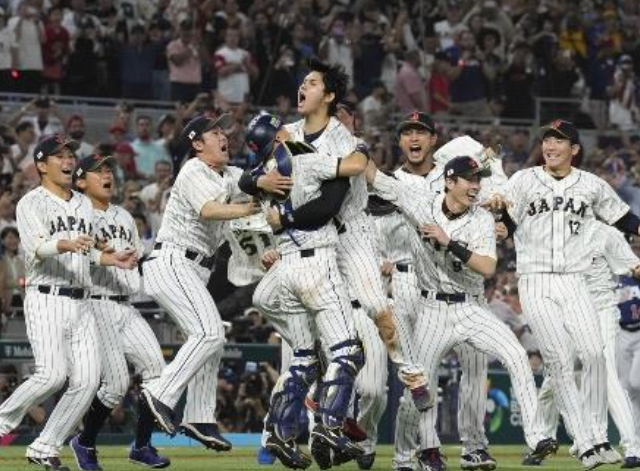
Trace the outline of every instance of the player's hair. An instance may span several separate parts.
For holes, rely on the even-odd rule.
[[[138,115],[136,118],[136,124],[143,120],[147,120],[151,123],[153,123],[153,122],[152,118],[148,115]]]
[[[7,236],[7,235],[12,234],[16,236],[18,238],[20,238],[19,232],[18,232],[17,228],[16,228],[12,226],[8,226],[4,228],[3,228],[1,232],[0,233],[0,240],[4,240]]]
[[[322,62],[318,57],[310,57],[307,61],[307,66],[311,72],[319,72],[322,76],[323,82],[325,89],[325,94],[334,93],[334,99],[329,105],[329,114],[334,115],[337,109],[337,104],[343,101],[346,94],[349,81],[349,77],[345,72],[343,67],[338,65],[332,65]]]

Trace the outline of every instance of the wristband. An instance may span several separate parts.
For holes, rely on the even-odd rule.
[[[60,253],[57,246],[59,241],[57,240],[51,240],[41,243],[37,248],[35,252],[37,257],[42,259],[52,257],[57,255]]]
[[[450,240],[449,244],[448,244],[447,248],[450,252],[464,263],[466,264],[474,253],[461,245],[461,244],[454,240]]]
[[[355,146],[355,152],[358,152],[363,154],[367,158],[367,162],[369,162],[371,158],[370,155],[369,147],[365,143],[361,142]]]

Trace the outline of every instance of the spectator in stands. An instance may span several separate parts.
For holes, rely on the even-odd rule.
[[[450,111],[454,114],[469,116],[491,116],[491,111],[488,105],[485,87],[485,82],[489,77],[478,52],[475,39],[472,33],[468,31],[462,31],[458,37],[456,45],[446,51],[454,65],[448,69],[450,82],[449,90],[451,102]]]
[[[241,427],[240,432],[247,432],[256,433],[262,431],[264,418],[267,410],[269,385],[265,373],[258,371],[258,365],[251,362],[247,362],[245,372],[240,384],[236,401],[235,406],[239,416]]]
[[[98,67],[99,57],[98,53],[100,45],[97,26],[93,20],[86,20],[78,25],[75,37],[72,33],[73,43],[72,50],[68,58],[66,70],[66,76],[63,81],[63,93],[70,95],[76,95],[80,92],[84,95],[92,96],[97,94],[98,90]],[[63,25],[67,26],[63,20]]]
[[[250,78],[255,78],[259,72],[252,60],[248,51],[240,47],[241,34],[239,28],[230,26],[226,28],[224,45],[215,52],[213,59],[214,66],[218,77],[218,85],[217,90],[220,97],[228,104],[232,106],[245,103],[248,99],[250,88]]]
[[[407,53],[403,64],[398,73],[395,89],[395,100],[396,106],[402,112],[408,112],[414,110],[423,110],[427,109],[427,97],[425,84],[418,72],[420,64],[420,53],[416,50],[412,50]]]
[[[25,170],[28,166],[33,164],[33,153],[37,141],[34,123],[27,121],[22,121],[16,126],[15,131],[16,136],[15,143],[11,147],[11,151],[12,157],[11,161],[13,170],[20,169]]]
[[[156,143],[152,137],[152,121],[149,116],[139,115],[136,119],[136,128],[137,138],[130,144],[136,154],[136,166],[139,174],[148,179],[152,178],[156,162],[163,160],[169,160],[169,156],[165,147]]]
[[[85,125],[82,116],[75,114],[69,117],[67,121],[67,127],[66,132],[71,138],[80,143],[80,147],[75,152],[76,156],[81,159],[93,153],[94,149],[94,146],[83,140],[85,136]]]
[[[136,153],[132,146],[127,141],[123,141],[116,144],[114,148],[114,155],[118,163],[118,167],[116,172],[116,176],[119,182],[123,182],[129,180],[135,180],[142,177],[138,172],[136,162]]]
[[[131,215],[134,219],[142,245],[144,249],[144,255],[148,255],[152,252],[155,239],[154,233],[148,223],[146,216],[142,213],[135,213]]]
[[[18,73],[17,85],[13,90],[25,93],[37,94],[41,92],[43,65],[42,45],[45,41],[45,34],[44,27],[40,19],[41,11],[39,2],[35,0],[23,0],[17,7],[18,14],[9,19],[8,26],[13,32],[16,40],[17,50],[15,66]]]
[[[349,86],[353,86],[354,70],[353,32],[354,24],[348,25],[343,16],[337,16],[334,20],[329,30],[328,34],[324,37],[319,46],[319,56],[326,62],[333,64],[338,64],[343,67],[345,72],[349,77]]]
[[[462,8],[460,0],[446,0],[444,9],[445,15],[444,19],[434,24],[434,30],[440,42],[440,49],[443,50],[449,49],[455,45],[455,40],[461,33],[469,28],[462,22]]]
[[[5,190],[0,197],[0,231],[8,227],[17,227],[15,216],[15,202],[13,199],[13,195],[11,191]]]
[[[44,80],[43,93],[57,95],[61,94],[61,81],[63,77],[64,67],[70,48],[70,36],[68,32],[61,24],[63,15],[62,8],[53,6],[49,11],[47,15],[48,20],[45,27],[45,41],[43,45],[43,60],[44,64],[43,75]]]
[[[17,228],[13,226],[6,226],[0,232],[0,241],[2,245],[2,255],[0,258],[0,307],[6,312],[12,308],[22,308],[24,296],[25,278],[25,262],[23,257],[19,255],[20,241],[20,237]]]
[[[15,64],[14,63],[17,58],[18,51],[18,47],[13,29],[8,26],[7,21],[7,14],[4,8],[0,8],[0,90],[10,90],[16,88],[16,83],[13,74]]]
[[[167,45],[167,56],[169,64],[169,77],[171,84],[171,99],[175,101],[189,102],[193,100],[201,90],[202,77],[201,58],[201,47],[199,36],[195,33],[193,22],[184,19],[179,26],[179,37]]]
[[[430,113],[434,115],[448,113],[450,107],[449,82],[449,70],[451,66],[448,56],[442,52],[438,52],[435,56],[428,84],[428,89],[430,108]]]
[[[591,118],[599,132],[606,129],[609,123],[609,109],[610,87],[614,78],[615,66],[614,49],[605,45],[598,49],[597,54],[588,62],[586,79],[589,90],[589,109]]]
[[[153,182],[143,187],[138,196],[146,208],[149,224],[153,233],[156,233],[160,226],[165,207],[168,200],[173,182],[173,171],[171,162],[167,160],[157,161],[155,165]]]
[[[10,123],[16,123],[25,121],[33,124],[36,137],[36,139],[54,134],[64,132],[63,125],[66,119],[62,111],[57,104],[46,96],[40,96],[21,108],[15,116],[11,119]]]
[[[62,20],[62,26],[67,30],[73,41],[83,34],[83,30],[91,29],[96,31],[96,37],[101,37],[103,34],[103,28],[98,18],[86,12],[86,4],[85,0],[71,0],[70,5],[70,9],[66,10]]]
[[[122,96],[125,98],[134,98],[146,100],[151,100],[153,97],[153,69],[156,56],[156,48],[147,39],[145,28],[141,25],[134,25],[130,31],[128,43],[120,44],[119,53],[120,75],[120,79],[122,90]]]
[[[178,133],[178,125],[177,120],[175,115],[171,114],[162,115],[158,123],[157,130],[157,135],[158,137],[155,141],[155,143],[168,149],[169,144],[175,139]]]
[[[380,79],[372,83],[372,89],[371,94],[366,97],[360,104],[360,110],[363,120],[363,131],[369,131],[375,129],[384,129],[388,121],[390,111],[389,98],[383,82]]]
[[[167,47],[171,39],[170,37],[171,29],[170,24],[168,29],[164,29],[160,21],[153,21],[149,27],[149,37],[150,43],[154,50],[153,77],[153,96],[155,100],[168,101],[171,99],[171,87],[169,77],[169,69],[167,55]]]
[[[609,105],[609,119],[612,125],[623,131],[628,131],[633,130],[636,126],[639,111],[638,104],[638,81],[634,69],[633,59],[628,55],[623,55],[618,60],[617,66],[613,75],[613,79],[609,89],[609,95],[611,98]]]

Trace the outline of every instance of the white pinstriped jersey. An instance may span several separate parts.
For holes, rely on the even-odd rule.
[[[629,206],[621,200],[610,186],[603,180],[588,172],[573,168],[570,174],[561,180],[556,180],[540,166],[520,171],[513,175],[506,185],[505,192],[506,199],[514,204],[509,209],[510,216],[518,226],[515,232],[515,241],[518,273],[572,273],[587,271],[590,265],[588,239],[585,234],[586,224],[590,223],[596,216],[610,224],[614,223],[629,211]]]
[[[358,141],[342,123],[332,116],[323,133],[314,141],[310,143],[317,151],[320,157],[328,156],[340,158],[345,157],[354,151]],[[345,222],[364,215],[368,200],[368,195],[365,174],[350,178],[350,188],[341,207],[338,217],[341,221]],[[294,141],[304,141],[304,120],[285,125]]]
[[[138,252],[138,256],[142,257],[144,250],[140,240],[134,219],[126,210],[116,205],[109,205],[105,211],[94,208],[95,236],[97,240],[105,242],[108,247],[113,248],[116,252],[128,249],[134,249]],[[93,285],[91,292],[98,295],[132,295],[138,293],[140,289],[140,278],[138,270],[125,270],[110,266],[106,267],[93,265],[91,271]]]
[[[594,220],[587,228],[589,244],[592,262],[590,269],[585,272],[585,277],[591,294],[598,309],[617,306],[620,298],[616,290],[618,284],[618,275],[630,275],[630,270],[640,264],[640,260],[635,254],[620,231],[613,227]]]
[[[497,259],[496,252],[495,226],[493,218],[489,212],[477,206],[470,208],[467,213],[452,220],[447,218],[442,209],[444,195],[418,189],[413,185],[406,183],[377,171],[373,186],[376,193],[385,199],[399,205],[414,228],[426,224],[438,224],[449,237],[459,242],[472,252]],[[425,241],[419,244],[414,243],[416,251],[415,261],[421,288],[429,290],[434,283],[438,291],[449,293],[466,293],[481,296],[484,292],[484,281],[483,276],[475,272],[438,244]]]
[[[89,255],[68,252],[51,257],[40,259],[36,257],[36,251],[42,243],[53,240],[75,239],[82,234],[94,236],[94,215],[91,201],[80,193],[72,191],[72,196],[67,202],[43,187],[40,186],[26,194],[17,204],[17,224],[26,258],[26,285],[48,285],[86,287],[91,286],[90,268],[90,259]]]
[[[167,203],[163,220],[156,239],[157,242],[168,243],[195,251],[206,256],[212,256],[223,240],[224,232],[228,225],[226,221],[210,220],[205,220],[200,217],[200,213],[205,204],[210,201],[226,203],[239,197],[241,193],[237,185],[242,172],[240,168],[230,166],[226,167],[222,175],[210,168],[198,158],[192,158],[181,169],[172,188],[171,194]]]
[[[228,264],[228,280],[236,286],[245,286],[258,281],[264,276],[265,271],[261,263],[261,257],[268,248],[274,248],[276,243],[272,231],[262,212],[254,215],[230,221],[229,230],[225,235],[230,244],[231,254]]]
[[[320,196],[320,187],[323,181],[336,178],[337,162],[335,158],[322,157],[315,153],[292,155],[293,179],[294,183],[287,204],[291,204],[291,209],[296,209],[308,202]],[[304,231],[292,229],[287,230],[278,236],[278,251],[282,254],[298,251],[304,249],[336,246],[338,239],[337,231],[334,223],[330,222],[324,226],[314,231]]]

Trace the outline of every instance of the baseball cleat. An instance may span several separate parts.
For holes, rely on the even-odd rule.
[[[588,471],[595,468],[605,464],[600,455],[592,448],[588,450],[579,457],[580,462],[581,462],[584,469]]]
[[[460,461],[461,468],[464,470],[469,470],[492,471],[496,468],[497,464],[495,459],[484,449],[479,449],[467,454],[461,456]]]
[[[159,455],[155,447],[149,445],[138,449],[132,447],[129,456],[129,461],[132,463],[143,466],[158,469],[169,467],[171,463],[169,458]]]
[[[59,457],[54,457],[38,458],[28,457],[27,459],[28,463],[33,465],[42,466],[45,470],[50,471],[70,471],[69,467],[62,465]]]
[[[418,453],[417,457],[420,470],[425,471],[445,471],[447,468],[445,461],[446,461],[446,457],[442,454],[438,448],[430,448]]]
[[[257,456],[257,460],[258,464],[263,465],[273,465],[277,457],[271,453],[267,448],[263,446],[259,450]]]
[[[332,449],[336,451],[348,454],[353,459],[363,455],[365,450],[357,444],[353,442],[346,436],[345,436],[340,428],[331,428],[327,427],[323,424],[317,424],[312,431],[312,436],[328,445]]]
[[[175,436],[177,432],[175,424],[175,415],[173,410],[150,394],[149,390],[143,389],[141,395],[146,405],[153,414],[158,425],[164,432],[171,436]]]
[[[69,443],[69,444],[79,469],[83,471],[102,471],[102,467],[98,463],[97,453],[96,449],[82,446],[79,442],[79,436],[74,436]]]
[[[595,452],[601,457],[602,461],[606,464],[616,464],[622,462],[622,456],[615,449],[611,447],[610,443],[606,442],[595,446]]]
[[[322,440],[318,437],[311,436],[310,450],[313,458],[318,466],[321,470],[326,470],[331,468],[333,464],[332,455],[332,449]],[[339,457],[340,461],[342,461],[342,457]]]
[[[297,446],[294,440],[286,441],[281,440],[277,435],[273,434],[267,439],[265,448],[278,459],[279,459],[284,466],[291,469],[307,469],[312,463],[311,458],[300,450]]]
[[[202,423],[198,424],[182,423],[180,426],[182,433],[189,437],[198,441],[208,448],[217,451],[228,451],[232,449],[232,445],[219,431],[217,424]]]
[[[531,459],[536,460],[542,460],[546,457],[551,454],[555,454],[559,447],[558,443],[555,439],[551,438],[546,438],[538,442],[535,449],[528,455]]]
[[[369,470],[372,468],[375,461],[376,454],[377,453],[373,452],[372,453],[368,453],[361,456],[356,459],[357,464],[360,470]]]
[[[624,461],[621,467],[621,468],[626,469],[636,468],[640,468],[640,459],[636,456],[629,456],[624,458]]]
[[[531,457],[531,453],[526,453],[522,461],[522,465],[525,466],[538,466],[542,465],[543,461],[543,459]]]

